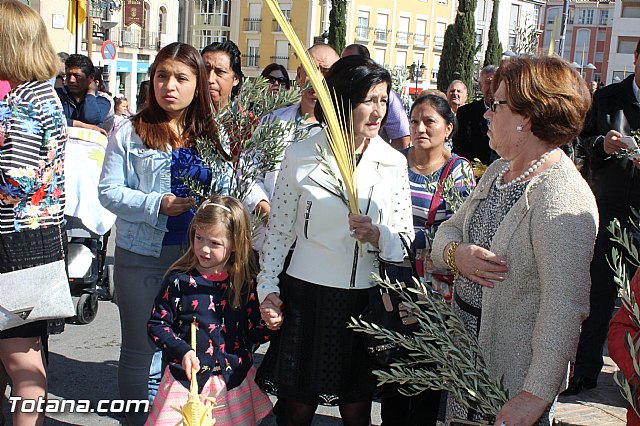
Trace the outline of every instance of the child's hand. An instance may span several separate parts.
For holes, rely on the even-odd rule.
[[[281,299],[274,293],[270,293],[265,299],[260,306],[261,316],[263,320],[266,324],[267,328],[275,330],[279,329],[282,324],[283,320],[283,316],[282,311],[283,303]]]
[[[195,352],[195,351],[191,350],[185,354],[182,361],[182,365],[187,376],[187,380],[191,380],[192,367],[196,372],[200,370],[200,364]]]

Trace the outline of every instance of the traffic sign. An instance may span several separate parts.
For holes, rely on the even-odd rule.
[[[101,48],[101,52],[103,59],[107,60],[111,60],[115,59],[116,55],[116,46],[112,41],[108,40],[104,41]]]

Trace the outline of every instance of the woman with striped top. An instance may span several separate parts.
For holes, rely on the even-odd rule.
[[[457,121],[446,99],[433,95],[427,95],[417,99],[410,109],[410,133],[412,146],[401,151],[407,157],[409,181],[411,192],[413,219],[415,235],[414,246],[416,250],[430,250],[432,240],[438,225],[453,215],[452,207],[448,203],[449,196],[434,196],[443,179],[451,179],[455,182],[453,190],[457,191],[460,198],[466,198],[475,184],[470,163],[464,158],[452,153],[444,146],[456,130]],[[435,425],[437,420],[440,400],[440,391],[425,391],[415,396],[409,397],[399,395],[383,397],[381,411],[383,426]],[[391,279],[405,280],[410,279],[411,270],[404,271],[387,271]]]
[[[64,178],[63,173],[64,151],[67,135],[62,107],[52,85],[47,81],[58,73],[59,60],[48,37],[46,28],[41,18],[33,9],[16,0],[7,0],[0,3],[0,80],[8,80],[12,89],[0,103],[0,274],[54,262],[63,258],[63,246],[66,234],[61,227],[64,210]],[[12,395],[25,400],[32,400],[46,397],[46,374],[41,355],[41,336],[46,334],[46,321],[39,321],[0,332],[0,394],[4,394],[8,378],[12,383]],[[42,424],[44,413],[22,411],[20,405],[13,415],[13,424],[27,425]]]

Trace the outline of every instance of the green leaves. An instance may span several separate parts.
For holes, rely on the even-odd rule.
[[[411,335],[406,335],[352,317],[347,327],[400,345],[407,350],[407,354],[398,359],[388,368],[373,371],[379,385],[393,383],[400,386],[399,392],[404,395],[414,395],[428,389],[437,390],[446,390],[455,396],[466,408],[475,410],[484,415],[494,417],[508,400],[508,394],[501,379],[497,379],[491,376],[487,369],[475,335],[467,332],[463,323],[442,297],[419,282],[415,282],[416,288],[404,290],[373,273],[372,278],[376,284],[397,292],[408,307],[418,318],[419,330]]]

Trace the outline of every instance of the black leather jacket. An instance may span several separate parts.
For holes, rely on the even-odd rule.
[[[614,217],[624,221],[630,216],[630,207],[640,208],[640,172],[629,159],[610,156],[603,150],[604,137],[609,130],[616,130],[628,136],[632,130],[640,129],[640,104],[634,94],[632,84],[635,75],[631,75],[621,82],[607,86],[597,91],[594,96],[592,106],[578,145],[578,156],[583,158],[582,173],[594,193],[602,219]]]

